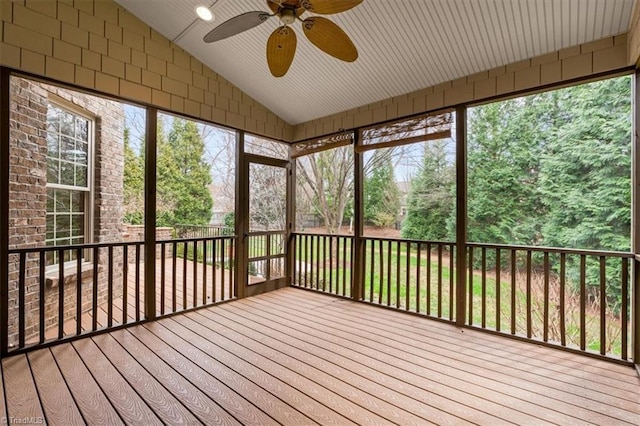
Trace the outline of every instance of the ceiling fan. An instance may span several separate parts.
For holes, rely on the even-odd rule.
[[[303,20],[301,16],[307,11],[316,14],[327,15],[343,12],[356,6],[365,0],[266,0],[273,14],[262,11],[247,12],[232,18],[219,25],[204,36],[204,41],[208,43],[222,40],[253,28],[263,23],[272,17],[277,16],[282,24],[272,33],[267,42],[266,56],[269,68],[273,76],[280,77],[286,74],[293,60],[297,44],[297,37],[291,26],[297,19],[302,22],[303,31],[309,41],[321,50],[334,57],[347,62],[354,62],[358,56],[357,49],[346,33],[337,25],[328,19],[314,15]]]

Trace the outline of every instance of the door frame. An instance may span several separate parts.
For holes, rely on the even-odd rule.
[[[238,264],[239,272],[238,297],[247,297],[275,290],[289,285],[288,270],[289,244],[288,244],[291,219],[290,198],[292,183],[290,162],[286,160],[273,158],[254,154],[243,153],[240,172],[242,189],[237,223],[238,227]],[[286,206],[285,229],[278,231],[284,233],[284,264],[285,272],[282,277],[254,284],[249,285],[249,275],[248,271],[249,259],[249,246],[247,242],[250,232],[249,210],[250,178],[250,164],[258,164],[281,168],[285,170],[286,179],[285,186]],[[263,230],[256,234],[266,234]]]

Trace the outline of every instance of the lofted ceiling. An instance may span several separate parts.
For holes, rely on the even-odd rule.
[[[292,66],[283,78],[272,77],[266,62],[266,42],[279,23],[276,17],[255,28],[227,39],[209,44],[203,41],[204,35],[224,21],[245,12],[258,10],[269,11],[265,0],[115,0],[122,6],[288,122],[293,125],[414,91],[492,68],[627,31],[635,0],[367,0],[353,9],[339,14],[325,16],[343,28],[358,48],[359,57],[355,63],[345,63],[320,51],[305,38],[299,22],[293,24],[298,37],[297,51]],[[216,18],[211,23],[196,19],[195,7],[202,4],[210,7]]]

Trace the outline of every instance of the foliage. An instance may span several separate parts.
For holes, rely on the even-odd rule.
[[[136,154],[131,145],[129,128],[125,128],[123,136],[124,142],[124,163],[123,186],[123,196],[124,222],[130,224],[139,225],[143,223],[144,219],[144,160],[142,156]]]
[[[379,227],[389,227],[395,224],[400,208],[400,192],[396,183],[394,169],[391,156],[388,150],[380,149],[374,151],[372,161],[376,165],[364,179],[364,186],[363,190],[365,195],[364,208],[364,221]]]
[[[213,202],[208,186],[211,182],[211,165],[203,159],[205,145],[199,133],[196,123],[178,118],[174,118],[167,138],[162,131],[158,130],[157,187],[158,208],[157,221],[157,226],[173,226],[177,224],[183,224],[204,225],[209,223],[211,217]]]
[[[208,186],[211,182],[211,165],[202,159],[205,147],[195,122],[174,118],[170,132],[166,135],[162,120],[158,121],[157,136],[157,222],[157,226],[172,226],[179,224],[205,225],[209,223],[213,202]],[[134,224],[142,224],[144,217],[144,158],[142,152],[138,154],[131,147],[129,129],[125,128],[124,135],[124,222]]]
[[[455,193],[455,166],[447,160],[444,141],[427,142],[424,146],[422,163],[418,175],[412,181],[407,200],[407,215],[402,225],[402,238],[425,240],[437,240],[454,239],[454,236],[448,235],[447,220],[454,213]]]

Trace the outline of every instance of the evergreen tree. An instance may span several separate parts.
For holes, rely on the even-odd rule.
[[[400,192],[395,181],[394,169],[391,155],[384,149],[379,149],[374,151],[372,162],[376,165],[371,170],[369,176],[365,177],[364,184],[364,192],[365,196],[364,209],[364,219],[366,223],[371,223],[376,226],[381,227],[387,227],[391,226],[395,223],[400,210]]]
[[[123,196],[124,222],[131,224],[142,224],[144,219],[144,161],[142,157],[137,154],[131,146],[130,137],[130,129],[125,127],[123,136],[124,142],[124,163],[123,186]]]
[[[417,176],[412,181],[407,200],[407,216],[402,226],[402,237],[407,239],[428,240],[444,240],[448,238],[447,231],[447,219],[453,214],[455,195],[455,167],[446,159],[445,141],[438,140],[425,143],[421,168]]]
[[[604,80],[561,90],[558,102],[558,114],[563,113],[562,118],[556,123],[553,144],[543,157],[541,173],[541,192],[548,211],[545,217],[543,231],[546,245],[604,250],[630,250],[631,187],[630,182],[631,158],[631,86],[630,77]]]
[[[161,127],[158,132],[157,184],[158,202],[157,226],[173,226],[177,224],[183,224],[204,225],[209,223],[211,216],[213,201],[208,187],[211,183],[211,165],[203,159],[205,145],[194,122],[174,117],[171,129],[166,139]]]

